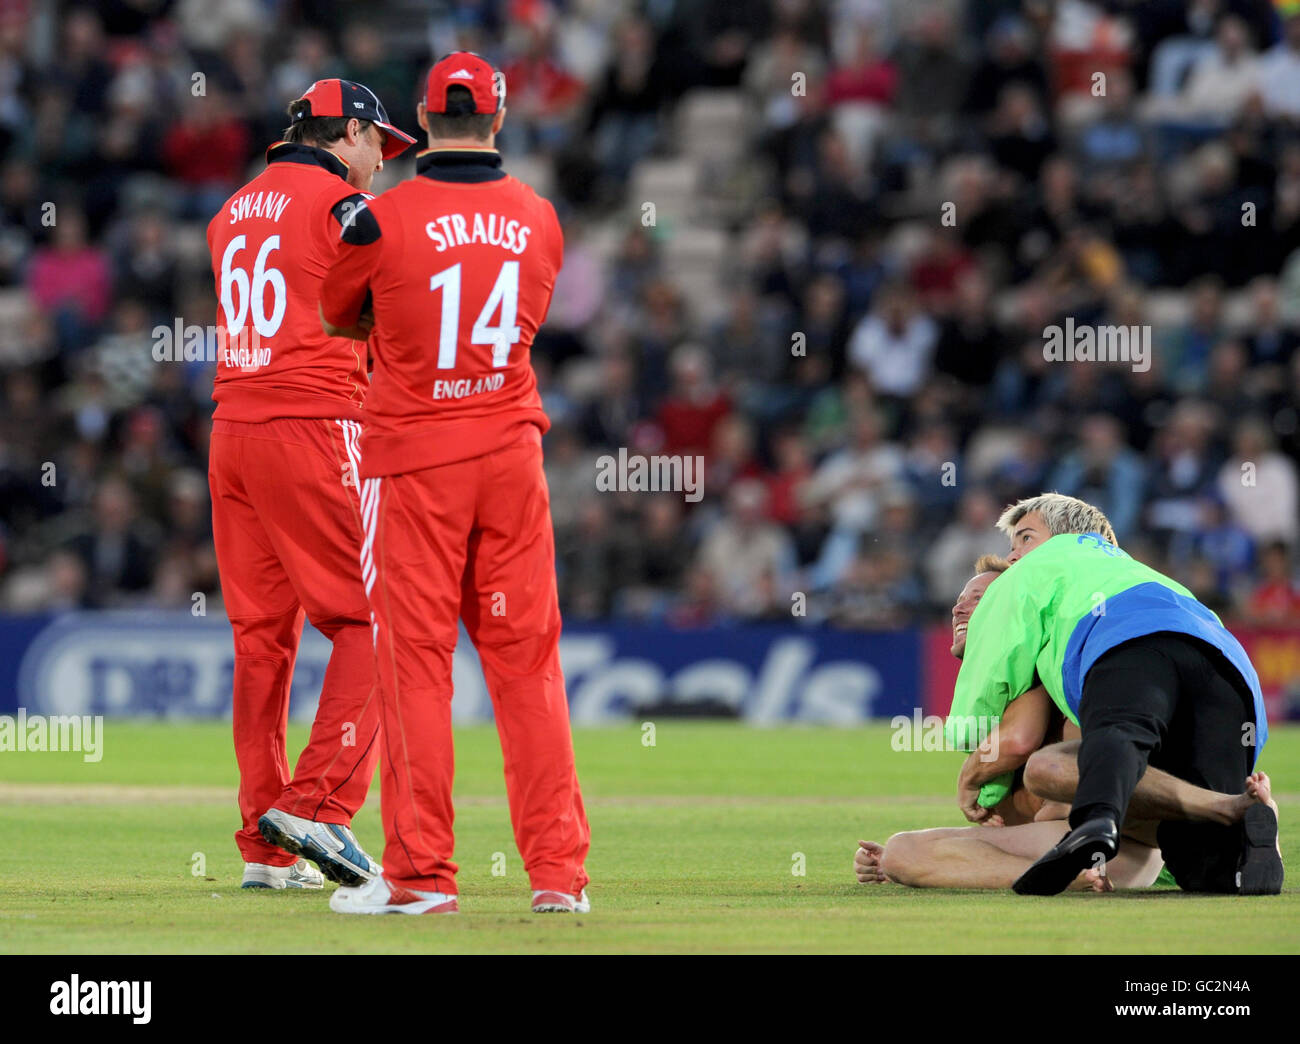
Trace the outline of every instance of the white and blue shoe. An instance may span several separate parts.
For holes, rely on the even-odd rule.
[[[350,829],[345,825],[315,822],[272,808],[258,820],[259,830],[265,840],[291,853],[299,855],[315,863],[326,878],[348,887],[360,886],[382,873],[382,866],[364,851]]]
[[[246,863],[241,884],[242,889],[323,889],[324,875],[305,860],[300,858],[296,863],[283,867],[257,863]]]

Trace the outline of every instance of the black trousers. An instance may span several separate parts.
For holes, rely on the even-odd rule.
[[[1102,813],[1122,824],[1131,796],[1149,764],[1197,786],[1224,793],[1240,793],[1252,768],[1254,752],[1254,703],[1249,687],[1219,650],[1189,635],[1163,631],[1126,642],[1098,658],[1085,679],[1079,710],[1082,739],[1078,757],[1079,782],[1070,817],[1071,827]],[[1168,868],[1183,890],[1227,892],[1235,890],[1235,875],[1244,840],[1242,827],[1190,821],[1164,821],[1157,828],[1157,839]]]

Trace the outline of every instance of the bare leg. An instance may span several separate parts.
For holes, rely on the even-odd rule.
[[[1007,889],[1039,857],[1051,849],[1069,829],[1064,822],[1056,821],[1001,828],[969,827],[906,832],[894,835],[884,847],[871,842],[859,842],[858,879],[868,884],[890,881],[914,887]],[[1106,867],[1107,879],[1092,870],[1081,875],[1074,888],[1108,890],[1113,887],[1145,887],[1153,882],[1161,866],[1159,851],[1125,840],[1118,856]]]
[[[1229,825],[1240,820],[1254,800],[1248,793],[1225,794],[1195,786],[1158,769],[1148,767],[1131,798],[1127,814],[1129,820],[1199,820]],[[1078,781],[1077,754],[1080,741],[1067,741],[1042,748],[1031,756],[1025,767],[1024,780],[1027,788],[1050,802],[1072,803]]]

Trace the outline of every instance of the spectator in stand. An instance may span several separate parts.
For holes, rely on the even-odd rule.
[[[736,617],[745,618],[762,615],[771,599],[763,597],[765,578],[769,573],[776,578],[776,590],[788,598],[796,563],[793,544],[783,528],[767,520],[767,493],[762,481],[748,479],[735,483],[728,497],[728,513],[711,527],[702,540],[696,566],[711,573],[719,584],[722,606]]]
[[[125,239],[114,258],[116,295],[142,301],[154,322],[170,324],[175,313],[179,274],[171,229],[164,214],[156,210],[144,210],[132,216]]]
[[[167,172],[178,181],[184,192],[181,204],[182,217],[193,220],[208,220],[240,183],[254,146],[248,127],[230,108],[226,96],[215,83],[208,83],[206,96],[191,97],[183,110],[182,118],[166,135],[163,142],[163,156]]]
[[[1249,355],[1247,364],[1251,367],[1266,370],[1262,375],[1269,386],[1275,388],[1280,386],[1279,382],[1284,379],[1284,372],[1300,343],[1300,338],[1293,327],[1285,322],[1282,316],[1280,295],[1276,279],[1271,277],[1259,277],[1250,284],[1251,331],[1245,340]],[[1291,21],[1300,27],[1300,15]]]
[[[592,398],[583,411],[579,423],[584,439],[592,446],[618,447],[632,444],[634,425],[645,415],[646,405],[637,387],[635,367],[630,351],[615,346],[599,360],[599,393]]]
[[[992,113],[1007,86],[1014,84],[1027,85],[1043,103],[1048,99],[1048,78],[1036,50],[1033,31],[1022,18],[1006,14],[990,27],[981,59],[974,73],[965,100],[965,111],[978,115]]]
[[[765,480],[761,463],[757,457],[756,434],[752,422],[742,414],[733,412],[722,417],[713,428],[707,463],[704,491],[706,498],[720,501],[726,498],[733,485],[741,481],[753,479]]]
[[[1293,122],[1300,121],[1300,11],[1292,7],[1283,11],[1283,38],[1259,59],[1257,66],[1257,88],[1266,114]]]
[[[1056,144],[1049,119],[1044,111],[1038,93],[1031,87],[1021,83],[1011,83],[1002,92],[990,120],[990,146],[994,157],[1001,166],[1016,173],[1027,183],[1035,183],[1046,160],[1055,152]]]
[[[1171,385],[1182,394],[1194,394],[1204,389],[1209,357],[1213,347],[1223,338],[1223,285],[1216,277],[1204,277],[1191,286],[1191,313],[1188,323],[1174,330],[1163,345],[1156,346],[1156,354],[1173,358],[1168,373]]]
[[[1078,444],[1061,461],[1048,480],[1049,488],[1098,506],[1107,516],[1122,546],[1125,539],[1136,532],[1145,493],[1145,469],[1141,458],[1124,444],[1122,426],[1112,417],[1105,414],[1093,414],[1085,419],[1078,432]]]
[[[1195,60],[1184,85],[1177,94],[1158,98],[1146,109],[1149,117],[1197,125],[1223,126],[1234,117],[1258,92],[1260,80],[1260,64],[1251,40],[1250,30],[1242,19],[1232,14],[1225,14],[1218,23],[1212,48]]]
[[[1230,518],[1224,502],[1214,494],[1200,499],[1200,528],[1175,535],[1169,547],[1168,562],[1181,570],[1198,561],[1206,563],[1211,571],[1213,588],[1223,601],[1232,604],[1238,603],[1243,584],[1248,583],[1255,565],[1255,545],[1250,533]]]
[[[805,89],[814,89],[823,81],[827,65],[824,54],[801,36],[795,26],[783,26],[767,41],[755,48],[745,69],[743,85],[751,105],[769,134],[784,131],[798,122],[801,113],[800,96],[793,92],[792,87],[802,75]]]
[[[880,497],[885,488],[901,480],[904,472],[904,457],[898,446],[883,441],[883,421],[877,410],[868,409],[852,418],[850,444],[826,458],[803,487],[803,501],[808,508],[825,511],[831,522],[832,529],[810,574],[813,586],[822,587],[835,582],[849,566],[856,552],[860,536],[875,526],[880,508]]]
[[[898,73],[894,109],[902,142],[898,143],[899,159],[904,161],[913,158],[913,148],[928,157],[939,152],[956,137],[958,116],[966,93],[971,70],[968,59],[958,41],[953,13],[940,4],[926,4],[906,9],[903,37],[897,51]]]
[[[1212,445],[1216,422],[1212,411],[1202,403],[1187,399],[1176,406],[1167,422],[1154,437],[1144,524],[1162,552],[1175,535],[1195,532],[1200,524],[1200,501],[1213,492],[1221,459]]]
[[[53,318],[63,350],[78,350],[89,345],[96,329],[107,317],[112,286],[110,262],[104,251],[88,242],[86,224],[82,212],[74,206],[66,203],[57,206],[52,244],[34,251],[28,272],[28,289],[36,306]]]
[[[593,493],[579,505],[574,526],[562,541],[557,541],[557,568],[561,600],[573,617],[580,619],[597,619],[607,616],[613,607],[614,579],[620,568],[619,542],[615,529],[608,495]]]
[[[538,5],[530,20],[518,28],[524,44],[518,54],[503,67],[511,118],[509,126],[501,137],[503,150],[512,151],[511,142],[519,141],[513,148],[523,145],[524,152],[539,149],[545,152],[554,152],[565,146],[581,111],[585,85],[562,64],[555,47],[555,28],[551,15]]]
[[[831,627],[887,631],[901,629],[913,624],[915,613],[923,601],[919,584],[907,568],[907,559],[897,553],[868,551],[855,558],[843,579],[830,594],[827,615]]]
[[[958,288],[962,279],[976,270],[974,257],[965,247],[955,230],[939,226],[930,230],[925,250],[913,261],[908,280],[918,296],[921,308],[932,315],[947,316],[952,312],[956,303]]]
[[[807,441],[797,429],[787,428],[778,431],[774,438],[772,451],[775,467],[766,477],[768,511],[770,519],[784,526],[795,526],[800,519],[805,487],[813,475],[812,455]]]
[[[955,281],[952,312],[944,321],[936,343],[934,369],[953,378],[966,390],[966,407],[977,407],[981,392],[992,382],[1003,348],[1004,338],[994,321],[991,311],[991,286],[989,277],[978,267],[969,267],[960,272]]]
[[[872,310],[858,325],[851,336],[849,346],[849,361],[867,375],[873,388],[879,395],[905,399],[915,394],[929,376],[938,339],[938,328],[933,319],[920,310],[912,293],[901,283],[882,289]]]
[[[954,589],[959,591],[971,575],[971,564],[982,554],[1004,550],[989,536],[1000,512],[1000,505],[986,488],[974,487],[964,492],[958,504],[957,518],[944,528],[923,558],[927,584],[928,601],[935,611],[951,606]]]
[[[1260,581],[1250,595],[1244,607],[1244,614],[1248,622],[1258,626],[1295,628],[1300,625],[1300,585],[1296,579],[1289,545],[1282,541],[1274,541],[1264,546],[1260,556]]]
[[[663,452],[670,455],[685,454],[707,456],[711,450],[716,427],[733,409],[725,394],[716,387],[713,381],[709,356],[701,346],[689,343],[681,345],[673,352],[670,363],[672,389],[659,408],[657,419],[663,434]]]
[[[587,113],[585,135],[593,143],[594,155],[613,188],[621,191],[633,167],[654,148],[658,137],[660,112],[669,94],[662,63],[656,60],[652,27],[643,17],[631,16],[621,21],[615,31],[613,51],[600,84],[594,93]]]
[[[1248,417],[1237,424],[1233,433],[1233,452],[1218,472],[1217,490],[1227,505],[1233,520],[1245,528],[1260,545],[1277,540],[1294,547],[1300,534],[1300,476],[1295,462],[1276,450],[1273,434],[1267,422],[1258,417]]]
[[[104,607],[124,604],[143,595],[151,586],[154,558],[159,542],[158,526],[139,518],[132,490],[122,478],[108,477],[101,482],[95,496],[93,517],[87,519],[81,532],[70,541],[69,549],[81,558],[87,577],[86,601],[92,606]]]
[[[646,499],[641,523],[637,528],[636,539],[628,541],[620,575],[622,582],[616,607],[619,614],[642,620],[658,620],[663,618],[681,589],[691,561],[690,542],[684,526],[683,500],[677,493],[660,493]]]

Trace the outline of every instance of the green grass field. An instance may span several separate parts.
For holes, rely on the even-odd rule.
[[[78,754],[0,753],[0,951],[12,953],[849,952],[914,953],[1058,952],[1177,953],[1300,952],[1300,875],[1277,898],[1191,897],[1169,889],[1026,900],[1011,894],[859,886],[850,871],[857,838],[883,840],[897,830],[962,823],[952,794],[959,754],[893,752],[888,728],[764,730],[726,724],[659,722],[654,747],[644,747],[638,726],[577,731],[574,739],[593,832],[589,917],[539,917],[528,914],[528,885],[510,833],[496,734],[491,728],[461,729],[457,735],[461,917],[346,918],[329,912],[326,893],[241,891],[233,758],[226,724],[178,725],[108,721],[102,762],[87,765]],[[1289,866],[1300,865],[1300,728],[1277,728],[1260,765],[1272,775],[1281,810],[1284,855]],[[354,828],[376,856],[382,849],[377,783]],[[505,876],[492,876],[494,853],[505,853]],[[306,730],[290,735],[295,754]]]

